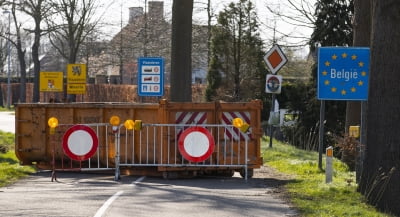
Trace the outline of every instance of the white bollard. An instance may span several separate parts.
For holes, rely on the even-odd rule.
[[[333,148],[334,147],[330,146],[326,149],[326,168],[325,172],[326,178],[326,183],[330,183],[332,182],[333,166]]]

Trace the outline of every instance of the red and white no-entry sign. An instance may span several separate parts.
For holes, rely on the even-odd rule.
[[[182,132],[179,138],[178,143],[179,150],[183,157],[187,160],[193,162],[201,162],[209,158],[214,150],[215,143],[213,137],[208,130],[203,127],[191,127]]]
[[[65,154],[72,159],[80,161],[86,160],[93,156],[97,149],[98,145],[98,139],[96,134],[90,127],[83,125],[74,125],[67,130],[63,137],[63,141],[62,145]]]

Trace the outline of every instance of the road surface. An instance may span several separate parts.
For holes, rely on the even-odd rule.
[[[121,181],[114,181],[112,175],[107,174],[57,173],[57,182],[51,182],[50,172],[40,172],[7,187],[0,188],[0,216],[75,216],[116,217],[135,216],[148,217],[152,216],[175,217],[224,217],[265,216],[272,217],[295,216],[296,212],[283,200],[276,193],[277,187],[270,184],[277,181],[270,178],[257,178],[257,174],[246,182],[241,177],[208,177],[185,179],[175,179],[167,180],[156,177],[122,176]]]
[[[14,112],[0,112],[0,130],[3,131],[8,132],[15,133],[15,117]]]

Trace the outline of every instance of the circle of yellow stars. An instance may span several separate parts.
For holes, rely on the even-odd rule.
[[[344,59],[348,58],[349,56],[346,52],[343,53],[339,55]],[[332,61],[334,61],[338,59],[338,56],[335,54],[334,53],[331,57]],[[353,61],[357,61],[357,55],[354,54],[350,56],[350,57]],[[359,60],[358,65],[360,68],[364,67],[365,63]],[[338,89],[335,87],[331,87],[330,90],[334,93],[338,92]],[[357,90],[357,88],[353,86],[353,87],[350,88],[350,92],[355,93]],[[328,60],[323,64],[327,67],[329,67],[331,64],[332,63]],[[341,90],[340,91],[341,95],[345,95],[347,94],[347,90],[343,89]],[[357,83],[360,87],[364,85],[364,82],[361,80],[360,79]],[[323,84],[327,86],[330,85],[330,80],[325,80]],[[368,73],[364,70],[362,71],[361,72],[361,76],[365,77],[367,74]],[[325,70],[321,72],[323,76],[327,76],[328,74],[329,73]]]

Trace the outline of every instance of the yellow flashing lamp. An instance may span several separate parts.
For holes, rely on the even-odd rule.
[[[114,126],[114,127],[119,125],[120,123],[120,118],[117,116],[112,116],[110,119],[109,123],[113,126]]]
[[[58,119],[54,117],[52,117],[48,119],[48,125],[50,128],[50,134],[54,134],[55,133],[55,129],[58,125]]]
[[[125,128],[129,130],[133,130],[134,128],[134,121],[129,119],[130,120],[126,120],[124,123]]]
[[[138,130],[137,131],[142,129],[142,121],[140,120],[135,120],[134,125],[134,130]]]
[[[249,125],[249,124],[245,122],[240,118],[234,118],[232,121],[232,125],[237,128],[241,130],[239,131],[246,132],[248,131],[250,126]]]

